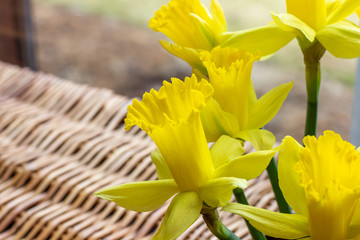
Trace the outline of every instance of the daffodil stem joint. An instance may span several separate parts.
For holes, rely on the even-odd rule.
[[[249,232],[251,235],[253,240],[266,240],[264,234],[259,231],[250,224],[248,220],[244,219],[248,228]],[[242,204],[249,205],[249,204],[243,190],[241,188],[237,188],[233,191],[237,202]]]
[[[325,52],[325,48],[315,39],[314,43],[309,47],[303,50],[306,75],[307,102],[306,122],[305,129],[305,136],[310,135],[316,136],[317,123],[318,103],[318,98],[320,86],[321,79],[321,75],[320,60]]]
[[[267,172],[269,176],[270,181],[272,186],[275,197],[278,204],[279,210],[282,213],[292,213],[291,209],[284,197],[282,192],[279,186],[278,173],[277,164],[275,158],[273,157],[270,162],[267,168]]]
[[[208,228],[215,236],[221,240],[241,240],[241,239],[237,237],[234,233],[224,226],[222,222],[221,221],[219,214],[216,208],[203,207],[201,211],[201,213],[206,224]]]

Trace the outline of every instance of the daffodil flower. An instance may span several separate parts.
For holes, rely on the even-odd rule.
[[[149,25],[154,31],[161,32],[171,39],[174,43],[170,43],[161,39],[160,43],[166,50],[189,63],[193,67],[194,72],[198,71],[203,74],[206,72],[199,58],[199,52],[205,50],[210,50],[219,44],[219,38],[222,33],[227,31],[227,27],[223,11],[217,0],[211,0],[211,16],[208,12],[204,5],[198,0],[171,0],[167,6],[162,6],[161,9],[156,12],[154,17],[150,20]]]
[[[270,132],[262,129],[277,113],[291,88],[293,83],[283,84],[271,90],[259,99],[257,99],[251,80],[251,72],[254,61],[258,60],[261,56],[252,54],[244,50],[240,50],[232,48],[224,48],[216,47],[210,52],[201,52],[201,59],[209,75],[209,80],[214,89],[213,99],[208,102],[206,106],[201,112],[201,116],[208,141],[215,141],[222,135],[226,135],[244,140],[250,141],[257,150],[262,149],[268,149],[272,148],[275,141],[274,135]]]
[[[258,229],[268,235],[279,238],[292,239],[308,238],[312,240],[333,240],[360,239],[360,209],[359,205],[360,189],[360,158],[359,147],[356,151],[354,146],[347,142],[342,140],[339,135],[331,131],[325,131],[323,136],[320,136],[318,140],[313,136],[304,137],[304,148],[291,137],[286,137],[283,142],[279,157],[279,176],[280,186],[286,199],[296,214],[282,214],[263,209],[237,204],[230,204],[223,209],[240,215],[248,219]]]
[[[287,13],[281,14],[272,12],[273,21],[266,26],[249,30],[236,32],[229,32],[223,35],[222,46],[236,47],[241,48],[249,46],[258,49],[264,56],[275,52],[280,48],[284,46],[296,36],[299,41],[300,45],[304,51],[317,41],[327,50],[336,57],[343,58],[354,58],[360,56],[360,27],[345,18],[360,9],[360,0],[286,0],[287,9]]]
[[[128,114],[125,120],[125,127],[128,131],[133,125],[137,125],[153,139],[159,150],[152,153],[152,159],[156,167],[159,180],[129,183],[100,190],[96,195],[102,198],[112,201],[125,208],[135,211],[151,211],[161,206],[170,198],[174,196],[167,210],[161,225],[153,239],[174,239],[186,230],[199,216],[204,202],[211,207],[225,206],[230,199],[234,188],[246,188],[247,180],[258,176],[266,167],[277,149],[257,152],[241,156],[244,152],[240,141],[227,136],[221,137],[209,151],[200,116],[200,111],[212,96],[213,92],[212,86],[204,78],[200,81],[194,76],[183,81],[173,78],[171,83],[165,81],[159,91],[151,90],[150,93],[145,93],[141,102],[134,100],[132,105],[128,106]]]

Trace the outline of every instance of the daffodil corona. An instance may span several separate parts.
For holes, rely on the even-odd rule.
[[[271,149],[275,141],[275,137],[268,131],[261,129],[276,115],[292,86],[292,83],[283,84],[267,93],[258,100],[256,96],[251,79],[251,73],[254,61],[259,60],[260,56],[257,54],[252,54],[244,50],[240,50],[233,48],[224,48],[216,47],[210,52],[201,52],[201,59],[208,72],[210,82],[214,89],[214,94],[213,98],[201,112],[201,115],[208,141],[216,141],[221,135],[225,134],[237,138],[250,141],[256,149]]]
[[[320,136],[318,140],[313,136],[304,137],[304,148],[291,137],[286,137],[283,142],[279,157],[279,176],[280,186],[288,203],[294,210],[296,214],[281,214],[262,209],[236,204],[229,204],[224,210],[239,214],[245,217],[255,226],[266,234],[276,237],[290,239],[295,239],[307,237],[313,240],[337,240],[360,239],[360,210],[358,206],[360,194],[360,179],[358,175],[360,168],[360,153],[350,143],[343,141],[339,135],[331,131],[325,131],[323,136]]]
[[[160,228],[153,239],[174,239],[187,229],[199,216],[204,202],[211,207],[225,206],[230,199],[234,188],[244,188],[248,185],[246,180],[258,176],[266,167],[277,150],[273,149],[265,151],[261,151],[241,156],[244,152],[240,141],[224,135],[215,143],[213,147],[209,150],[201,122],[200,111],[213,95],[213,87],[205,79],[199,80],[194,76],[183,81],[173,78],[171,83],[165,81],[159,91],[151,90],[150,93],[145,93],[141,102],[134,100],[132,105],[128,106],[128,114],[125,120],[125,129],[130,129],[133,125],[137,125],[153,139],[159,149],[152,153],[152,159],[156,167],[159,180],[129,183],[100,190],[96,195],[105,199],[110,200],[125,208],[136,211],[150,211],[159,207],[172,196],[177,194],[172,200]]]

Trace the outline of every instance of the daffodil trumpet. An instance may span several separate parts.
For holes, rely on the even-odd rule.
[[[129,130],[132,126],[136,125],[149,134],[159,149],[152,153],[151,157],[156,169],[159,180],[128,183],[103,189],[95,194],[100,197],[112,201],[125,208],[135,211],[152,211],[164,204],[167,200],[173,197],[159,228],[153,239],[174,239],[184,232],[200,215],[204,203],[208,206],[214,208],[225,206],[230,200],[234,188],[246,188],[247,180],[259,176],[267,166],[277,149],[271,149],[242,155],[245,151],[240,141],[228,136],[221,136],[209,151],[200,116],[200,111],[213,95],[213,88],[206,79],[198,80],[194,74],[183,81],[173,77],[171,83],[165,81],[159,91],[151,90],[150,93],[145,93],[141,102],[135,99],[128,108],[128,112],[125,122],[125,129]],[[227,239],[231,234],[225,234],[223,239]]]
[[[296,214],[287,214],[274,212],[264,209],[233,203],[229,203],[223,210],[238,214],[249,220],[254,226],[269,236],[286,239],[335,240],[343,240],[360,239],[360,208],[359,204],[360,192],[360,180],[358,176],[360,169],[360,149],[343,140],[341,136],[331,131],[327,131],[317,139],[313,136],[306,136],[303,141],[304,148],[291,137],[285,137],[279,155],[279,177],[280,185],[285,197]]]

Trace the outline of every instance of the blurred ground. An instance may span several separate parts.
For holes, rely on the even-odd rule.
[[[34,4],[39,64],[42,71],[54,74],[63,78],[100,87],[112,88],[117,93],[133,97],[142,95],[146,91],[153,87],[158,88],[163,80],[168,80],[173,76],[181,78],[190,74],[190,69],[186,64],[167,53],[160,46],[157,40],[166,38],[161,34],[152,32],[143,23],[129,22],[122,19],[107,17],[93,13],[88,13],[62,6],[52,6],[35,0]],[[302,59],[295,42],[282,50],[268,61],[257,63],[253,71],[253,79],[255,87],[259,96],[279,84],[291,81],[295,82],[294,87],[280,112],[267,128],[275,133],[279,141],[286,135],[291,135],[300,140],[303,135],[306,101]],[[319,133],[326,129],[332,129],[339,133],[348,141],[353,91],[351,87],[355,69],[355,60],[338,60],[328,54],[324,57],[323,72],[323,79],[320,97],[319,126]],[[250,15],[232,19],[232,23],[240,23],[251,16],[252,11],[245,11]],[[249,8],[255,8],[262,3],[259,1],[257,5],[252,4]]]

